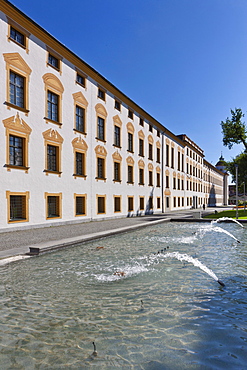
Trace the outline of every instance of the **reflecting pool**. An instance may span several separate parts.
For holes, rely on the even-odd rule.
[[[236,224],[164,223],[147,228],[81,245],[76,247],[15,262],[0,267],[1,280],[0,287],[0,357],[1,369],[147,369],[246,369],[247,357],[247,228],[241,228]],[[188,255],[198,260],[224,282],[225,287],[221,287],[208,273],[190,263],[174,258],[174,252]],[[95,349],[98,355],[92,354]]]

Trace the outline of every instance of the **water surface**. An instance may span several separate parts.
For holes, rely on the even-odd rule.
[[[1,369],[148,369],[245,369],[247,361],[247,289],[246,274],[247,268],[246,229],[233,224],[165,223],[118,236],[107,238],[72,248],[12,263],[1,267],[0,300],[1,317],[0,322],[0,357]],[[174,258],[166,258],[166,253],[189,254],[201,262],[227,285],[223,288],[212,277],[191,263],[181,262]],[[99,355],[92,356],[94,340]],[[152,254],[168,247],[163,253]],[[123,272],[125,276],[120,276],[115,272]]]

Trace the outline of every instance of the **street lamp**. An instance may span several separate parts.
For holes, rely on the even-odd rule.
[[[236,176],[236,219],[238,219],[238,166],[239,165],[235,164]]]
[[[246,209],[246,203],[245,198],[246,200],[245,195],[245,181],[243,182],[244,188],[244,213]]]

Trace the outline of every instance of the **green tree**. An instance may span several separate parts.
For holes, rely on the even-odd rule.
[[[231,118],[227,117],[226,121],[221,121],[221,124],[223,136],[223,145],[228,147],[230,149],[232,148],[233,144],[241,144],[241,142],[244,146],[246,154],[247,152],[247,132],[245,124],[241,119],[245,116],[240,108],[235,108],[235,111],[231,109],[231,113],[232,117]]]
[[[227,169],[231,174],[234,182],[236,182],[236,169],[235,165],[238,165],[238,184],[241,185],[244,181],[246,184],[247,180],[247,153],[242,153],[238,155],[230,162],[227,162]]]

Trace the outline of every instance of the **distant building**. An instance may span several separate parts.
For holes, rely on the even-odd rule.
[[[175,135],[90,66],[9,2],[0,0],[0,64],[1,80],[0,99],[2,103],[0,110],[0,148],[0,201],[0,227],[1,231],[27,227],[48,226],[61,223],[68,223],[127,216],[133,216],[206,206],[220,206],[226,203],[227,196],[226,187],[227,176],[223,170],[214,166],[205,160],[203,150],[185,135]]]
[[[228,190],[228,174],[226,168],[226,163],[221,153],[221,158],[220,156],[219,160],[215,166],[218,170],[219,170],[224,174],[223,185],[223,204],[226,205],[228,204],[229,191]]]

